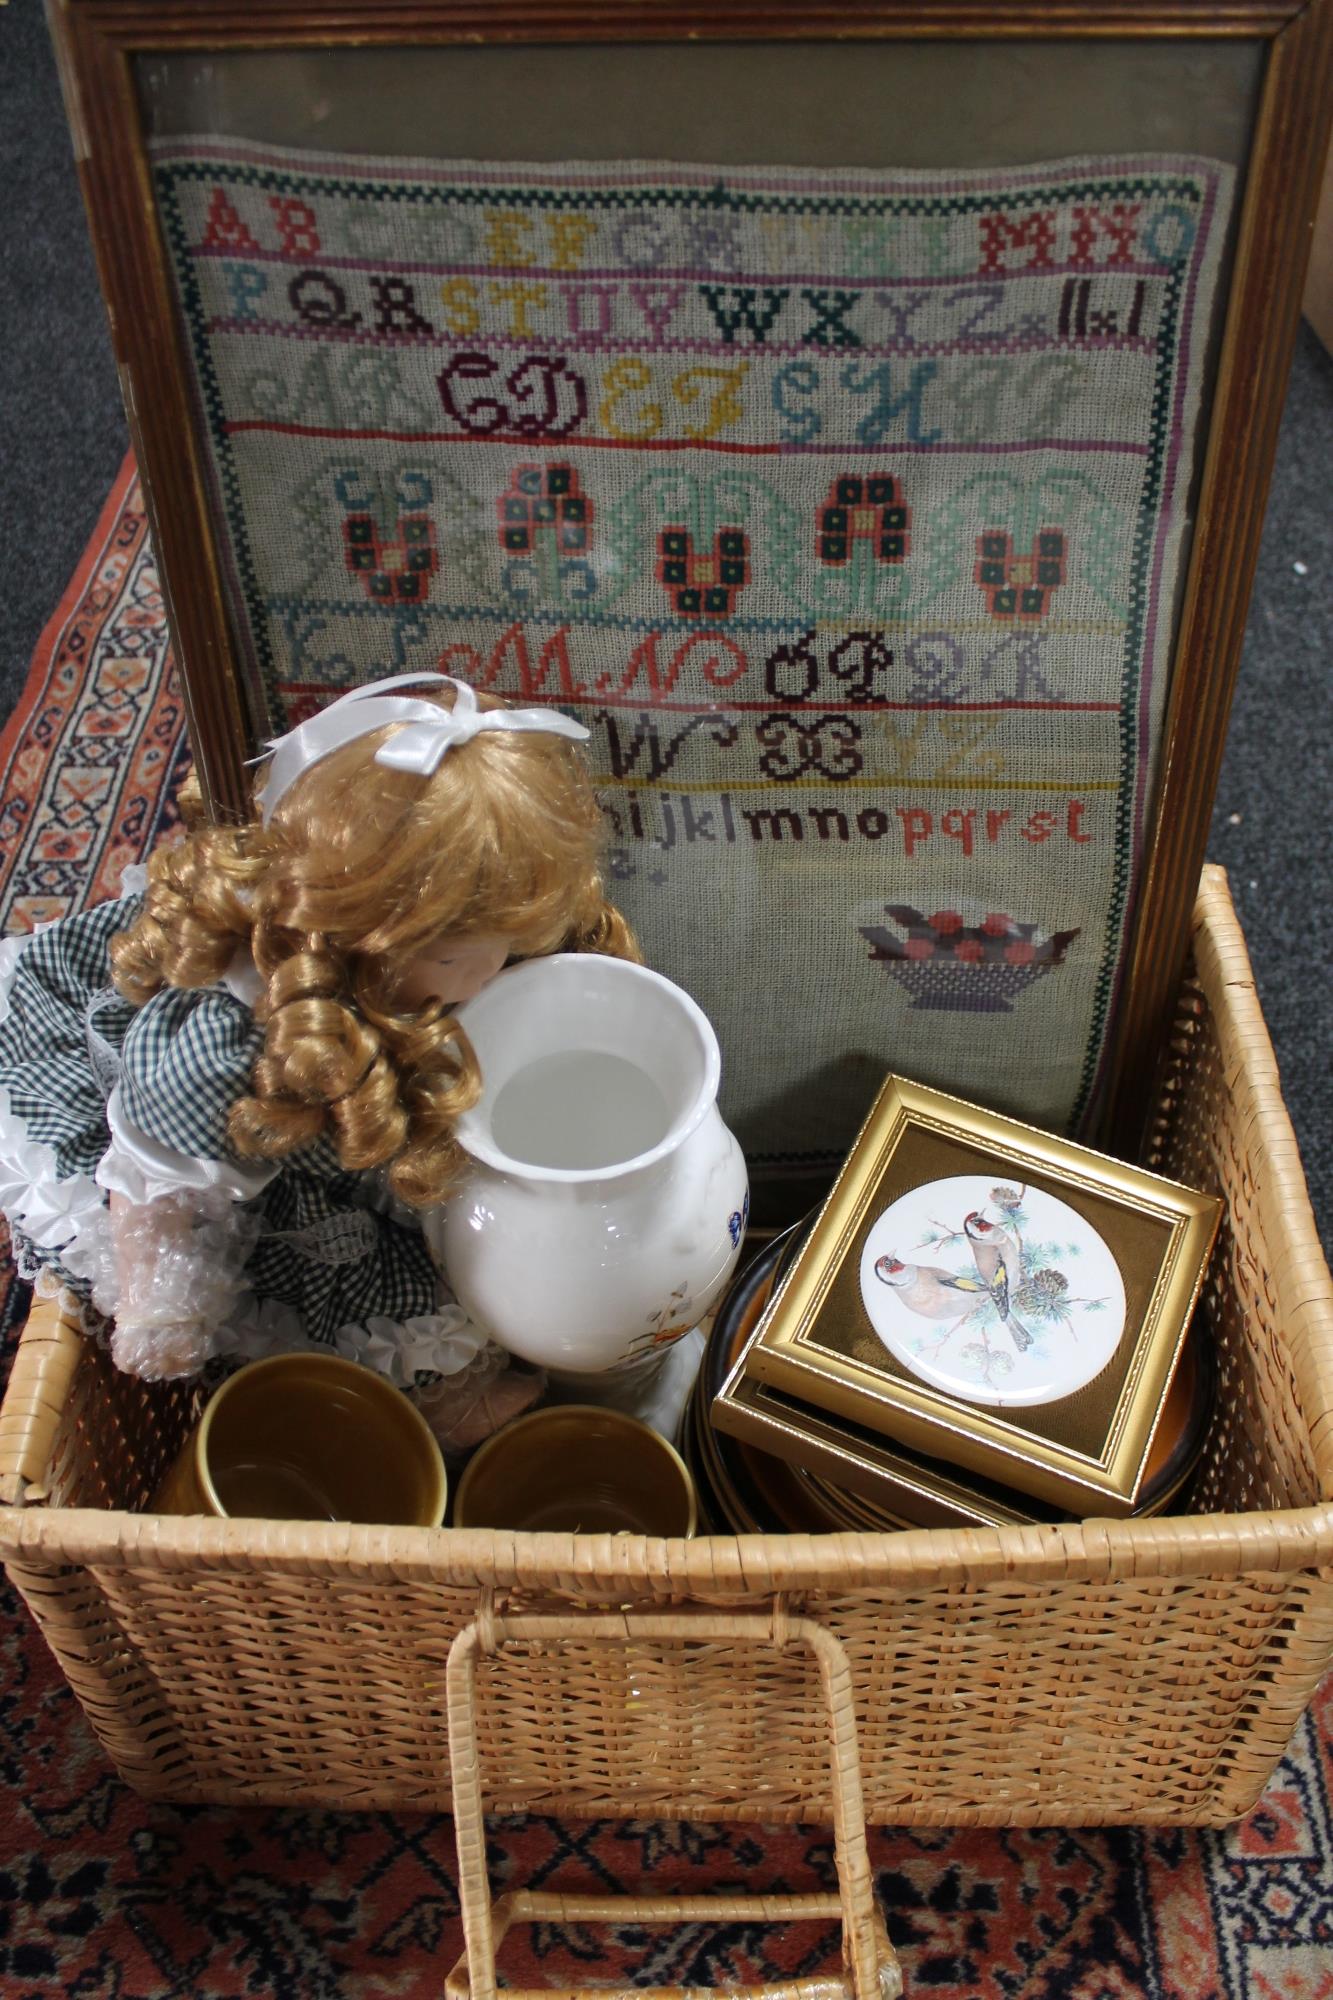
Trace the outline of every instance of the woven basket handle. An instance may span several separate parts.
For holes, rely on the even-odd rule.
[[[496,1951],[512,1922],[624,1922],[647,1925],[737,1919],[772,1922],[841,1919],[844,1978],[796,1980],[739,1990],[738,2000],[780,1995],[781,2000],[895,2000],[902,1990],[901,1973],[874,1896],[866,1840],[855,1714],[849,1664],[842,1643],[815,1619],[788,1616],[779,1596],[770,1616],[689,1611],[656,1613],[570,1612],[498,1617],[486,1598],[478,1619],[460,1632],[449,1650],[446,1679],[449,1745],[465,1951],[446,1981],[446,2000],[497,2000]],[[829,1732],[837,1894],[761,1897],[647,1897],[565,1896],[521,1891],[492,1904],[487,1873],[482,1780],[477,1723],[477,1661],[508,1643],[590,1641],[621,1643],[678,1641],[806,1648],[817,1662]],[[712,2000],[705,1989],[634,1989],[634,2000]],[[550,1990],[505,1989],[504,2000],[557,2000]],[[561,2000],[608,2000],[608,1989],[565,1990]]]
[[[87,1342],[78,1322],[76,1302],[63,1292],[59,1297],[34,1298],[14,1356],[9,1382],[0,1409],[0,1503],[12,1506],[38,1505],[48,1496],[49,1470],[73,1375]]]

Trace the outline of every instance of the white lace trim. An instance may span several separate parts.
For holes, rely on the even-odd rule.
[[[260,1194],[280,1169],[275,1162],[245,1168],[230,1162],[202,1160],[160,1142],[133,1124],[124,1111],[119,1087],[111,1092],[106,1109],[112,1142],[96,1169],[96,1183],[139,1206],[183,1190],[223,1192],[233,1201],[247,1201]]]
[[[0,1211],[41,1249],[63,1249],[69,1247],[104,1209],[106,1197],[91,1176],[80,1172],[61,1180],[53,1146],[29,1138],[25,1120],[12,1110],[7,1088],[0,1085]]]
[[[400,1387],[411,1387],[421,1373],[455,1376],[466,1370],[488,1345],[487,1338],[456,1305],[446,1305],[435,1313],[401,1322],[373,1315],[365,1324],[348,1323],[336,1331],[331,1345],[339,1355],[374,1369]],[[329,1343],[310,1340],[295,1309],[270,1298],[261,1300],[248,1292],[239,1299],[219,1333],[217,1351],[250,1360],[284,1352],[329,1351]]]
[[[345,1325],[334,1334],[338,1353],[375,1369],[400,1387],[410,1387],[422,1372],[451,1377],[465,1370],[487,1345],[487,1336],[468,1319],[462,1308],[454,1304],[431,1314],[399,1323],[385,1317],[371,1316],[364,1325]]]
[[[367,1208],[353,1210],[340,1210],[304,1227],[286,1230],[265,1229],[263,1239],[267,1243],[278,1243],[287,1246],[303,1260],[329,1269],[359,1262],[373,1254],[379,1238],[372,1213]]]

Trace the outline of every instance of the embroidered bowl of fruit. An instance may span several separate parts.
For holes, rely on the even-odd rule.
[[[911,995],[913,1009],[967,1012],[1010,1012],[1012,1001],[1039,978],[1062,964],[1078,928],[1042,936],[1038,924],[1019,921],[1005,913],[991,912],[974,922],[952,908],[928,915],[907,905],[886,905],[883,914],[896,928],[881,923],[858,927],[871,948],[869,956]]]

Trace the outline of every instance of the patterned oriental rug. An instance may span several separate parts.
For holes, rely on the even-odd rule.
[[[261,1995],[267,2000],[433,2000],[461,1945],[450,1821],[444,1816],[179,1809],[145,1805],[116,1779],[21,1604],[7,1594],[0,1638],[0,1987],[7,2000],[166,2000]],[[1112,1831],[874,1831],[870,1857],[911,1996],[975,2000],[1333,2000],[1333,1682],[1307,1714],[1265,1796],[1246,1822],[1224,1833]],[[28,927],[115,892],[123,865],[139,859],[173,824],[173,796],[188,766],[183,710],[167,648],[160,595],[133,466],[127,462],[83,562],[39,647],[26,692],[0,743],[0,916],[7,931]],[[492,1822],[492,1883],[574,1890],[785,1891],[834,1885],[828,1830],[762,1830],[610,1821],[573,1825],[535,1817]],[[511,1983],[580,1985],[595,1979],[702,1985],[808,1973],[835,1961],[836,1937],[820,1926],[785,1933],[738,1925],[661,1932],[516,1932],[501,1959]],[[0,1279],[0,1328],[11,1345],[27,1308],[22,1286]]]

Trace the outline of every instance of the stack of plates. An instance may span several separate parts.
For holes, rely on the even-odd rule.
[[[715,1315],[692,1395],[684,1413],[680,1443],[695,1478],[704,1523],[715,1531],[732,1533],[892,1531],[919,1524],[887,1506],[714,1429],[710,1414],[714,1399],[749,1339],[777,1285],[786,1274],[814,1220],[812,1216],[769,1242],[739,1273]],[[1198,1459],[1211,1409],[1214,1383],[1207,1330],[1197,1324],[1184,1346],[1153,1445],[1136,1515],[1160,1513],[1179,1496]],[[1033,1511],[1033,1519],[1044,1513],[1032,1502]],[[954,1479],[967,1477],[951,1468]]]
[[[717,1532],[835,1532],[848,1526],[806,1472],[714,1429],[710,1415],[712,1403],[733,1363],[756,1326],[776,1283],[810,1226],[804,1222],[772,1240],[738,1273],[715,1316],[683,1424],[681,1446],[694,1475],[702,1513]]]

